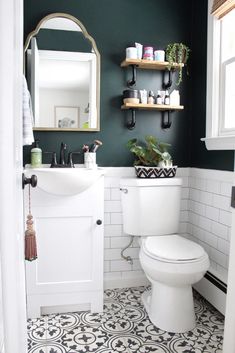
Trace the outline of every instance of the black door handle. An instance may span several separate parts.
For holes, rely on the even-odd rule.
[[[35,175],[33,175],[29,178],[26,177],[24,173],[22,175],[22,187],[24,190],[25,185],[29,184],[33,187],[36,187],[37,185],[37,176]]]
[[[97,225],[101,225],[102,224],[102,220],[98,219],[96,222]]]

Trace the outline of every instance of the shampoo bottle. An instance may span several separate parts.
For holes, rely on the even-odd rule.
[[[40,167],[42,163],[42,151],[40,147],[39,149],[39,140],[35,140],[35,145],[31,150],[31,166],[35,168],[36,167]]]

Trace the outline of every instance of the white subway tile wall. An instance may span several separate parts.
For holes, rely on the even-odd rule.
[[[210,271],[213,273],[223,281],[227,283],[229,247],[230,243],[231,219],[231,210],[230,206],[231,192],[231,188],[234,182],[234,173],[232,172],[191,168],[189,171],[189,214],[188,223],[189,221],[188,231],[193,240],[196,241],[203,246],[208,253],[211,263]]]
[[[193,168],[179,168],[177,172],[177,176],[182,178],[183,182],[181,200],[181,206],[179,232],[180,234],[197,242],[203,246],[210,256],[211,264],[210,270],[222,280],[227,282],[227,273],[230,238],[231,218],[230,200],[232,183],[234,179],[234,173],[225,171],[209,170]],[[129,244],[130,237],[123,233],[122,220],[121,196],[119,188],[120,177],[134,176],[133,168],[124,168],[105,168],[106,172],[105,181],[105,213],[104,217],[105,231],[105,237],[104,276],[106,281],[124,278],[134,278],[143,275],[139,261],[138,256],[139,251],[138,238],[135,238],[131,247],[126,250],[124,254],[133,258],[133,265],[122,259],[121,254],[121,250]]]
[[[104,278],[106,281],[119,280],[123,278],[127,279],[133,277],[143,275],[138,257],[139,251],[138,242],[134,241],[130,248],[125,253],[126,256],[131,256],[133,260],[133,264],[130,264],[121,257],[121,250],[130,243],[130,237],[123,232],[123,227],[121,203],[121,193],[119,187],[120,177],[133,176],[133,168],[106,168],[105,183],[105,190],[104,195],[105,199],[104,232],[105,239],[104,260]]]

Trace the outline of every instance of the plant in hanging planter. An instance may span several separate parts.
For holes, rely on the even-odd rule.
[[[134,165],[137,177],[146,178],[171,177],[175,176],[176,171],[177,167],[172,167],[172,159],[168,151],[170,144],[158,141],[156,137],[149,135],[145,137],[145,142],[139,144],[136,138],[129,140],[127,144],[128,149],[137,157],[134,163]]]
[[[166,50],[166,59],[169,63],[168,68],[169,71],[174,65],[174,63],[182,64],[186,64],[188,60],[190,51],[189,47],[182,43],[171,43],[167,45]],[[179,73],[178,80],[176,84],[179,85],[182,81],[182,66],[180,66],[179,69]]]

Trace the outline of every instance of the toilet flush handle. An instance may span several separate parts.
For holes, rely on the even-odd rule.
[[[121,191],[126,194],[128,193],[128,189],[124,188],[120,188],[120,192]]]

